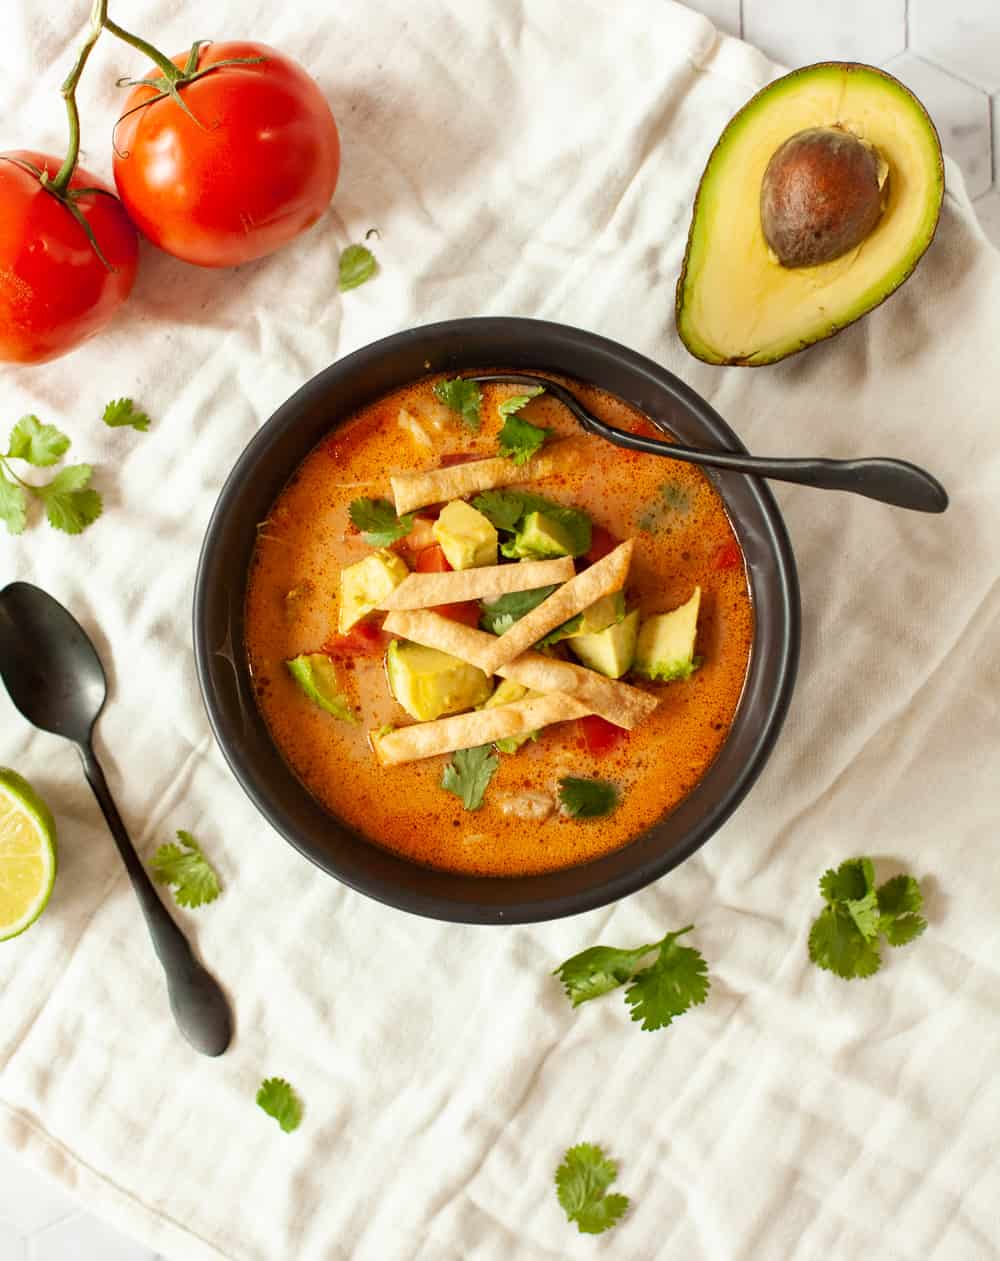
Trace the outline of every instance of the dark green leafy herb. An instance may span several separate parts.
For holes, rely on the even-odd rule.
[[[837,868],[826,871],[819,881],[820,890],[827,904],[812,926],[809,937],[809,954],[813,963],[845,979],[865,978],[875,974],[882,965],[878,938],[883,934],[891,946],[907,945],[926,929],[926,921],[919,913],[922,908],[922,896],[918,882],[912,876],[898,875],[876,888],[873,862],[868,858],[848,859]]]
[[[481,807],[488,784],[498,768],[500,763],[490,744],[473,748],[456,751],[445,768],[441,783],[442,788],[460,797],[466,810],[475,811]]]
[[[106,405],[102,417],[105,424],[113,428],[129,426],[140,432],[148,432],[150,417],[143,411],[136,408],[132,399],[126,397],[117,400],[113,400]]]
[[[256,1103],[265,1113],[276,1120],[283,1132],[290,1133],[297,1129],[301,1122],[303,1109],[300,1101],[293,1087],[285,1079],[271,1078],[263,1081],[256,1095]]]
[[[581,1233],[598,1234],[613,1226],[621,1219],[629,1204],[629,1198],[621,1194],[607,1194],[607,1189],[617,1176],[617,1165],[605,1156],[603,1150],[597,1145],[581,1143],[568,1149],[556,1173],[555,1180],[558,1200],[569,1220],[576,1223]]]
[[[26,482],[14,471],[9,462],[15,458],[37,468],[52,467],[70,446],[70,439],[53,425],[43,425],[35,416],[29,415],[21,418],[13,428],[6,453],[0,456],[0,517],[10,534],[21,534],[26,527],[29,495],[44,503],[48,521],[55,528],[69,534],[78,534],[95,520],[103,510],[99,493],[87,487],[94,470],[87,464],[66,466],[47,483],[39,485]]]
[[[523,393],[509,397],[499,405],[498,412],[504,423],[498,437],[500,453],[509,458],[517,465],[524,465],[537,453],[551,436],[550,429],[533,425],[515,414],[534,398],[544,392],[542,387],[534,387]]]
[[[559,523],[570,538],[573,557],[587,553],[591,545],[592,524],[590,518],[583,512],[529,492],[510,490],[495,490],[481,493],[472,502],[474,507],[488,517],[496,529],[516,535],[523,518],[532,512],[539,512]],[[515,554],[517,548],[505,543],[503,550],[505,555]]]
[[[613,784],[602,780],[566,777],[559,780],[559,797],[564,812],[571,817],[584,818],[596,818],[608,815],[616,808],[619,798],[618,790]]]
[[[437,399],[458,414],[463,422],[470,430],[478,432],[481,426],[481,391],[477,382],[460,378],[436,382],[433,388]]]
[[[352,522],[361,533],[366,543],[374,547],[386,547],[409,534],[413,527],[414,515],[410,513],[399,518],[392,503],[385,499],[358,498],[349,504],[349,515]]]
[[[339,288],[342,293],[358,287],[372,278],[378,270],[378,265],[374,255],[365,245],[353,244],[348,246],[342,251],[339,261]]]
[[[556,584],[527,591],[509,593],[489,602],[481,601],[480,628],[496,635],[501,635],[519,620],[549,597],[556,589]]]
[[[159,847],[152,861],[151,867],[156,880],[171,887],[178,905],[190,908],[196,908],[215,901],[221,893],[221,886],[216,872],[206,858],[197,840],[187,831],[179,830],[176,834],[180,844],[167,844]]]

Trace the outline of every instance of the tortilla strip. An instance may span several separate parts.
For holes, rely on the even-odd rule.
[[[534,589],[556,583],[562,583],[574,577],[574,565],[571,557],[542,561],[524,561],[513,564],[486,566],[440,573],[412,573],[389,594],[378,607],[384,610],[418,609],[476,599],[494,599],[504,594]]]
[[[590,567],[572,578],[495,640],[486,664],[480,667],[492,675],[534,645],[550,631],[605,596],[619,590],[625,585],[634,548],[634,540],[630,538]],[[407,580],[396,591],[400,591]]]
[[[587,716],[592,712],[588,706],[568,696],[558,693],[399,728],[382,736],[372,736],[372,744],[381,765],[389,766],[492,743],[497,740],[532,732],[552,724]]]
[[[481,491],[549,477],[562,467],[563,442],[557,442],[521,467],[507,457],[496,457],[435,469],[422,473],[390,476],[396,511],[400,515],[430,504],[468,497]]]
[[[498,674],[540,693],[565,693],[590,707],[593,712],[618,726],[631,730],[649,716],[659,703],[656,697],[638,688],[608,678],[582,666],[550,657],[538,652],[528,651],[498,670]],[[443,651],[481,669],[484,662],[488,664],[496,637],[452,620],[430,610],[391,613],[384,623],[384,630],[420,644]]]

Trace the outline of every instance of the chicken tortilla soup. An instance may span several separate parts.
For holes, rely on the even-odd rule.
[[[753,619],[742,555],[717,491],[696,467],[622,450],[582,431],[556,398],[524,386],[429,378],[373,403],[334,430],[302,463],[259,528],[247,595],[247,647],[258,703],[278,749],[311,793],[361,835],[415,862],[463,873],[516,876],[556,870],[604,855],[643,833],[691,791],[720,751],[737,708],[749,660]],[[597,388],[564,382],[598,417],[623,429],[659,434],[638,411]]]

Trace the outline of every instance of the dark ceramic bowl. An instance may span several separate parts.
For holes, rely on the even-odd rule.
[[[522,318],[471,318],[435,324],[394,335],[343,358],[309,381],[271,417],[246,448],[225,484],[207,530],[197,574],[194,602],[194,643],[199,680],[212,728],[233,773],[266,820],[293,846],[332,876],[385,904],[437,919],[477,923],[535,922],[578,913],[619,899],[658,879],[690,855],[715,832],[749,791],[775,744],[793,690],[800,636],[798,589],[793,556],[779,511],[767,487],[757,479],[735,474],[709,474],[722,497],[746,558],[756,619],[748,677],[725,747],[693,791],[653,828],[618,851],[575,867],[543,875],[508,878],[452,874],[416,865],[360,837],[313,798],[282,759],[258,711],[244,649],[244,594],[257,526],[299,463],[324,435],[366,404],[424,375],[481,368],[547,370],[602,387],[663,423],[686,444],[743,451],[737,437],[708,404],[668,371],[620,345],[575,328]]]

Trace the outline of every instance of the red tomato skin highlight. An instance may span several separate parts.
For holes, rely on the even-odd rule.
[[[137,227],[155,246],[185,261],[205,267],[230,267],[270,254],[313,225],[324,212],[335,190],[340,166],[340,138],[330,107],[315,81],[294,60],[263,44],[243,40],[206,45],[199,53],[199,70],[230,58],[263,57],[260,63],[226,66],[180,88],[180,94],[198,123],[168,97],[147,105],[125,118],[128,111],[158,95],[154,89],[138,85],[128,96],[115,135],[114,175],[120,196]],[[187,52],[172,58],[180,66],[186,62]],[[150,68],[143,77],[157,77],[158,71]]]
[[[619,743],[627,734],[625,730],[596,715],[591,715],[578,720],[583,736],[586,749],[592,756],[601,756],[607,753]]]
[[[417,555],[416,564],[416,572],[425,573],[436,573],[449,572],[453,569],[448,561],[442,548],[437,544],[420,551]]]
[[[603,558],[616,548],[620,542],[605,527],[595,524],[592,528],[592,537],[591,546],[584,557],[587,562],[592,564]]]
[[[113,190],[79,166],[70,181],[70,188],[95,187],[103,191],[82,196],[75,204],[85,216],[112,270],[97,256],[83,228],[56,196],[44,189],[38,179],[8,158],[29,162],[54,177],[63,160],[26,149],[0,154],[0,362],[38,364],[62,356],[104,329],[133,288],[138,262],[138,245],[135,230]]]

